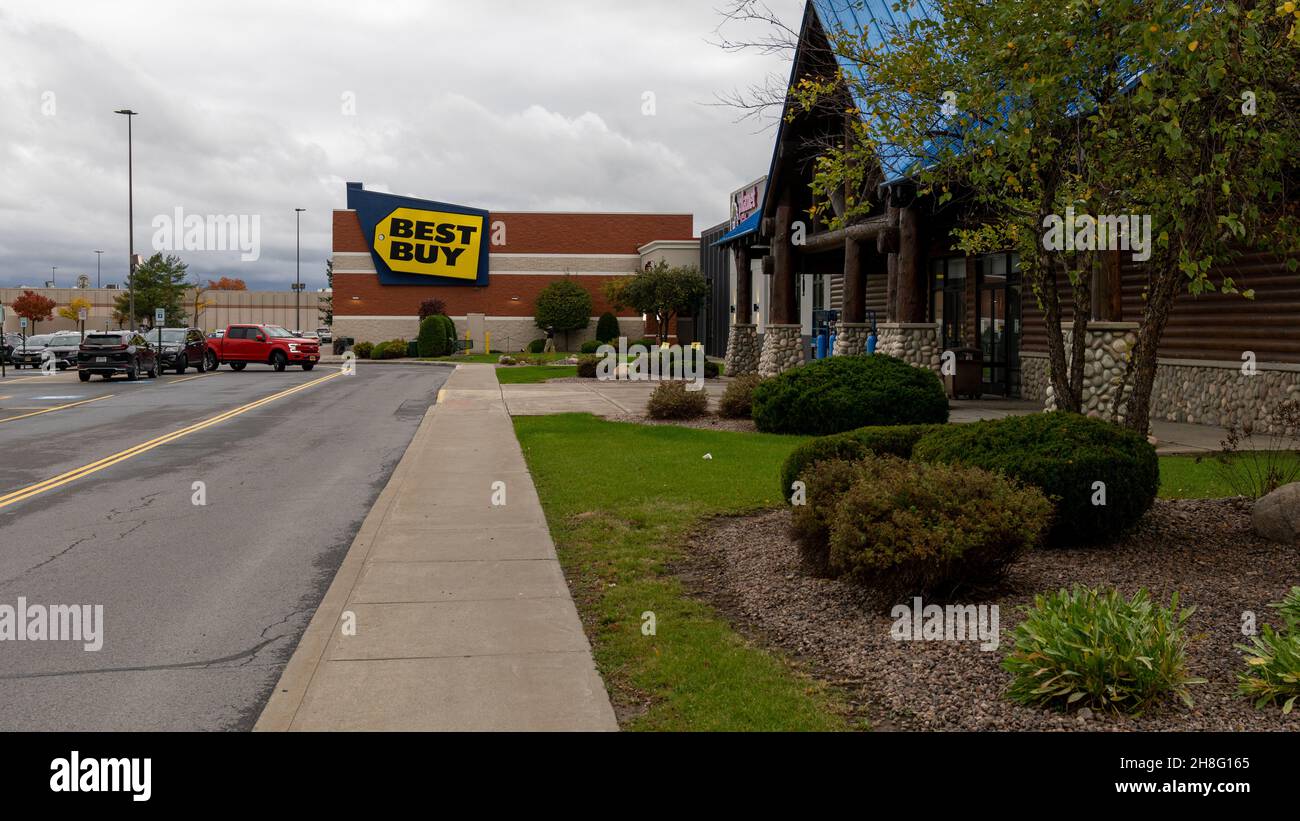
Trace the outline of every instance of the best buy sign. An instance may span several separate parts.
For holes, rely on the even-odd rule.
[[[382,283],[388,285],[488,285],[488,246],[483,239],[487,231],[488,211],[349,188],[348,193],[349,208],[356,211],[363,230],[369,239],[373,258]]]

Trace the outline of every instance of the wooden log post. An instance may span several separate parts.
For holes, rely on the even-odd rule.
[[[771,238],[771,254],[773,259],[772,298],[768,319],[771,324],[794,324],[798,322],[795,308],[796,304],[795,275],[792,243],[791,238],[791,220],[792,210],[787,195],[776,209],[774,232]]]
[[[844,246],[844,305],[841,317],[841,322],[854,324],[864,322],[866,309],[866,279],[862,266],[861,243],[852,239],[846,239]]]
[[[926,303],[919,262],[920,255],[918,222],[915,207],[906,207],[901,209],[899,216],[899,248],[897,256],[897,274],[898,321],[905,323],[917,323],[924,322],[926,318]]]
[[[752,276],[749,249],[743,245],[737,244],[733,250],[736,268],[735,313],[735,322],[739,324],[749,324],[753,322],[752,309],[753,304],[752,295]]]

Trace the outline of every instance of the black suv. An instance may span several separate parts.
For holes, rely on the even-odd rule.
[[[110,380],[114,374],[123,373],[131,380],[136,380],[141,374],[154,379],[158,373],[158,362],[154,347],[140,333],[129,331],[88,332],[78,352],[79,379],[87,382],[93,374],[99,374]]]
[[[173,368],[179,374],[183,374],[191,366],[203,373],[206,369],[206,337],[202,331],[195,328],[162,328],[161,333],[161,346],[158,352],[160,371]],[[157,345],[159,331],[151,331],[147,338]]]

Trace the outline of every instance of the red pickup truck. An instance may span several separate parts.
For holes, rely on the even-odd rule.
[[[271,325],[230,325],[221,338],[207,339],[206,368],[215,371],[222,363],[229,364],[232,369],[240,372],[250,363],[269,364],[277,371],[282,371],[289,365],[300,365],[304,371],[312,370],[320,358],[318,341],[296,337],[282,327]]]

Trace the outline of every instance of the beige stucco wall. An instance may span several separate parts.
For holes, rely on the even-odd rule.
[[[397,338],[414,339],[418,336],[419,322],[417,317],[340,317],[336,318],[333,328],[336,337],[352,337],[355,341],[375,343]],[[492,350],[519,352],[532,340],[544,337],[544,332],[539,329],[532,318],[487,317],[482,320],[485,331],[491,335]],[[584,341],[595,338],[595,331],[598,319],[593,317],[585,330],[571,332],[568,336],[568,347],[576,351]],[[620,329],[630,339],[638,339],[644,335],[645,322],[638,318],[620,318]],[[452,317],[460,339],[472,328],[468,317]],[[557,347],[565,347],[565,335],[561,333],[556,336]],[[482,340],[472,339],[478,345],[482,345]]]

